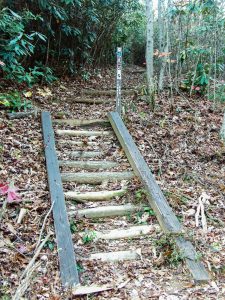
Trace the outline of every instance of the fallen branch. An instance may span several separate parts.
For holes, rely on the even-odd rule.
[[[42,234],[45,227],[46,223],[48,217],[52,211],[53,207],[55,203],[55,201],[54,201],[51,206],[44,219],[41,230],[40,232],[38,241],[36,245],[35,250],[35,252],[38,247],[41,241]]]
[[[15,294],[12,299],[13,300],[21,300],[23,296],[30,284],[30,280],[31,276],[36,269],[38,269],[41,264],[42,263],[38,262],[37,263],[33,265],[27,273],[27,274],[24,280],[22,280],[22,281],[17,289]]]
[[[23,278],[29,273],[33,266],[42,249],[53,233],[51,231],[44,239],[37,249],[34,255],[25,269],[20,278],[20,280],[21,282]]]

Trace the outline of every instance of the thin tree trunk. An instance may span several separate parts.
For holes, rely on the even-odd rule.
[[[154,89],[153,70],[153,22],[154,18],[153,9],[153,1],[151,0],[146,0],[146,7],[147,27],[147,32],[146,51],[146,57],[147,77],[147,88],[150,99],[150,103],[152,104],[153,110],[155,105],[154,100]]]

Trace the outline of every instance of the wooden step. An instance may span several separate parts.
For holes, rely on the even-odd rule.
[[[104,152],[102,151],[87,151],[79,150],[81,151],[77,150],[79,151],[73,151],[68,153],[68,156],[71,158],[90,158],[99,157],[104,155]]]
[[[108,191],[90,192],[81,193],[77,192],[66,192],[65,195],[65,199],[70,200],[74,200],[78,202],[93,201],[93,202],[98,201],[106,201],[111,199],[115,197],[119,197],[125,194],[128,191],[125,189],[119,189],[121,190]]]
[[[100,239],[107,240],[111,240],[129,238],[133,238],[138,237],[149,234],[155,230],[155,227],[151,225],[140,225],[138,226],[133,226],[129,228],[125,229],[116,229],[110,230],[106,232],[92,231],[90,233],[92,236],[95,241]],[[90,232],[84,232],[79,234],[83,237],[84,237],[88,235],[89,233]]]
[[[100,260],[106,262],[115,262],[129,260],[137,260],[142,258],[141,255],[141,248],[138,248],[140,249],[121,251],[109,252],[95,253],[91,254],[88,259],[89,260]]]
[[[115,96],[116,94],[116,90],[104,90],[88,89],[84,89],[80,92],[84,95],[98,96],[102,95],[109,96]],[[121,91],[122,95],[132,95],[136,92],[133,90],[128,90],[124,89]]]
[[[74,99],[69,98],[69,100],[71,100],[76,103],[92,104],[102,104],[111,103],[115,101],[114,99],[101,99],[85,98],[72,98]]]
[[[55,119],[54,118],[53,123],[60,124],[64,124],[76,126],[84,126],[97,125],[101,125],[105,126],[106,125],[110,125],[110,123],[108,119],[88,119],[90,120],[84,119]]]
[[[64,140],[57,140],[57,143],[60,144],[74,145],[79,146],[85,147],[86,146],[96,146],[100,144],[97,142],[92,142],[80,141]],[[104,142],[104,144],[110,144],[110,142]]]
[[[100,184],[104,181],[110,180],[108,181],[127,180],[132,179],[134,176],[133,172],[95,172],[93,173],[62,173],[62,181],[65,182],[75,182],[85,184]]]
[[[59,166],[63,167],[69,167],[78,168],[86,170],[99,169],[108,169],[113,168],[118,166],[118,163],[111,161],[76,161],[62,160],[64,161],[59,161]]]
[[[132,212],[137,211],[141,208],[138,206],[132,205],[131,203],[127,203],[129,204],[114,206],[103,206],[99,207],[91,208],[76,210],[70,210],[68,213],[69,217],[70,216],[76,215],[77,217],[94,218],[99,218],[113,216],[119,216],[126,215]]]
[[[60,129],[56,130],[56,134],[62,136],[106,136],[113,135],[113,132],[111,131],[94,131],[78,130],[58,130]]]

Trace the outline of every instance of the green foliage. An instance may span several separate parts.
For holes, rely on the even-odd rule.
[[[45,247],[47,248],[51,251],[53,251],[55,246],[55,245],[54,241],[50,240],[48,240],[45,244],[44,248]]]
[[[86,231],[82,238],[84,244],[90,243],[91,242],[96,238],[96,232],[94,231]]]
[[[209,83],[209,66],[208,64],[202,65],[204,64],[201,63],[197,64],[196,70],[192,71],[193,72],[188,72],[187,77],[184,81],[183,79],[183,83],[185,86],[189,91],[192,90],[197,93],[204,94],[206,93],[207,87]]]
[[[43,20],[40,16],[34,15],[31,11],[25,10],[19,14],[15,12],[8,8],[3,8],[0,12],[0,44],[1,42],[0,58],[5,64],[2,68],[5,78],[11,80],[15,80],[21,83],[25,82],[26,84],[30,85],[39,80],[40,76],[44,75],[37,66],[26,68],[26,60],[31,57],[34,53],[35,49],[35,45],[39,40],[43,41],[47,40],[45,36],[39,32],[33,31],[28,32],[27,28],[31,22]]]
[[[158,254],[162,254],[165,261],[165,263],[169,264],[170,265],[177,266],[183,261],[184,257],[183,253],[182,253],[178,251],[175,243],[171,236],[165,235],[163,235],[160,239],[156,240],[155,239],[154,245]]]
[[[71,221],[70,224],[70,230],[72,234],[77,232],[78,230],[76,225],[74,221]]]
[[[138,27],[139,21],[143,19],[143,11],[140,12],[141,5],[133,0],[111,1],[101,0],[88,1],[76,0],[40,0],[36,1],[28,0],[24,6],[22,2],[20,4],[14,1],[3,1],[8,5],[0,11],[0,42],[1,46],[0,55],[0,61],[4,62],[6,66],[0,66],[3,71],[3,76],[7,79],[31,85],[38,81],[49,83],[56,79],[52,71],[52,66],[58,66],[60,75],[65,73],[76,74],[81,67],[81,74],[84,80],[89,80],[90,76],[89,72],[85,71],[89,65],[96,63],[97,64],[115,62],[115,50],[118,45],[125,46],[125,52],[129,57],[132,43],[132,32],[135,28],[137,35],[142,35],[141,42],[143,45],[143,27],[138,31]],[[136,38],[134,41],[140,40]]]
[[[216,84],[215,89],[215,94],[212,90],[210,91],[208,96],[209,100],[214,100],[218,102],[225,103],[225,84],[221,82],[221,83]]]
[[[144,199],[145,201],[146,195],[146,191],[144,189],[140,189],[136,191],[135,194],[135,199],[139,202],[143,201]]]
[[[26,111],[26,110],[31,108],[32,106],[30,101],[26,100],[26,98],[23,99],[20,93],[16,91],[11,93],[0,94],[0,104],[8,108],[12,111],[22,111],[20,110]]]

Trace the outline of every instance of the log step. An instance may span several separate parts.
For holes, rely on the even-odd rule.
[[[116,100],[112,99],[100,99],[84,98],[86,99],[81,98],[77,98],[75,99],[71,99],[73,102],[78,103],[94,104],[97,104],[110,103]]]
[[[111,199],[115,197],[119,197],[124,195],[127,191],[126,189],[119,189],[121,190],[108,191],[90,192],[81,193],[77,192],[66,192],[65,195],[65,199],[70,200],[74,200],[78,202],[93,201],[106,201]]]
[[[79,217],[94,218],[98,218],[114,216],[123,216],[135,211],[137,211],[141,208],[138,206],[132,205],[130,202],[129,204],[114,206],[108,206],[98,207],[85,209],[75,210],[77,211],[72,210],[68,212],[68,215],[71,216],[75,215]]]
[[[104,90],[88,89],[84,89],[80,92],[84,95],[99,96],[99,95],[106,96],[115,96],[116,94],[116,90]],[[128,90],[124,89],[120,92],[122,92],[122,95],[133,95],[135,91],[133,90]]]
[[[106,240],[111,240],[129,238],[133,238],[138,237],[149,234],[155,230],[154,226],[150,225],[141,225],[139,226],[135,226],[125,229],[116,229],[105,232],[93,231],[92,230],[90,234],[92,235],[94,241],[101,239]],[[88,235],[89,233],[90,232],[84,232],[79,234],[83,237],[84,237]]]
[[[110,123],[108,119],[91,119],[87,120],[83,119],[55,119],[54,118],[53,123],[60,124],[64,124],[76,126],[82,126],[99,125],[110,125]]]
[[[59,161],[59,166],[62,167],[69,167],[80,168],[85,170],[100,169],[108,169],[113,168],[118,166],[118,163],[111,161],[76,161],[62,160],[64,161]]]
[[[62,181],[65,182],[75,182],[83,184],[100,184],[104,181],[109,180],[109,181],[126,180],[132,179],[134,177],[134,173],[132,172],[96,172],[94,173],[62,173]]]
[[[80,146],[96,146],[100,144],[97,142],[86,142],[86,141],[84,142],[80,141],[64,140],[58,140],[57,143],[60,144],[66,144]],[[110,144],[108,141],[108,143],[106,142],[103,143]]]
[[[111,131],[93,131],[77,130],[56,130],[56,134],[57,134],[61,136],[106,136],[113,135],[113,132]]]
[[[99,157],[104,155],[104,152],[100,151],[85,151],[79,150],[81,151],[77,150],[79,151],[73,151],[67,154],[71,158],[90,158]]]
[[[91,260],[100,260],[106,262],[115,262],[127,260],[134,260],[141,259],[141,248],[139,248],[139,249],[123,251],[108,252],[98,253],[94,253],[90,255],[88,259]]]

